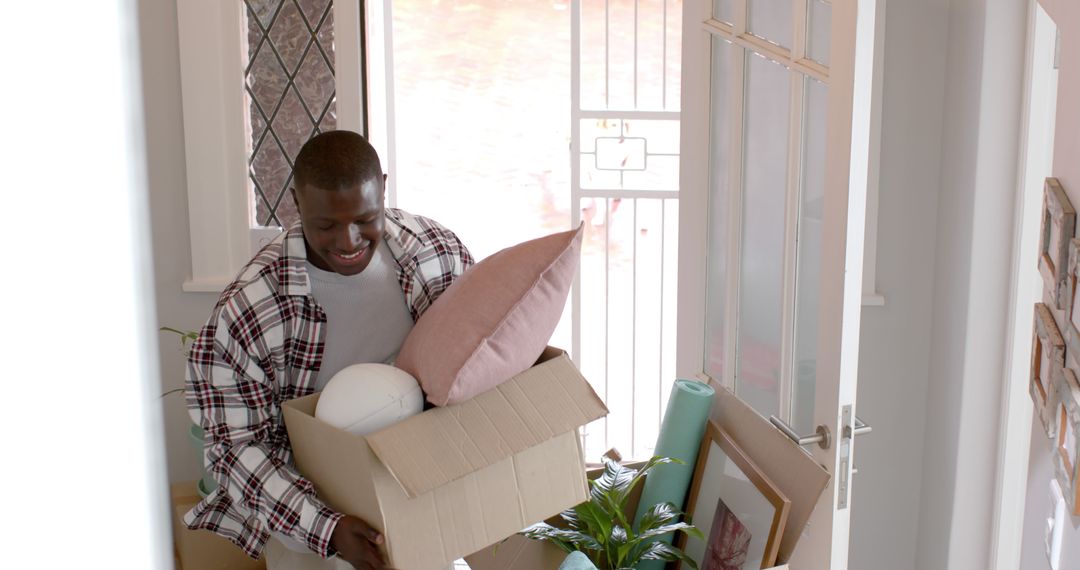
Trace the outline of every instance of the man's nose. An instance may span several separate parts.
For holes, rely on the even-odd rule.
[[[338,246],[341,250],[350,252],[358,248],[364,240],[359,228],[354,225],[350,225],[347,229],[339,234],[338,241]]]

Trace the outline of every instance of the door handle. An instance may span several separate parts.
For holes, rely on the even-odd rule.
[[[801,436],[796,432],[783,420],[772,414],[769,419],[771,423],[795,443],[801,446],[817,443],[823,449],[829,449],[831,442],[831,436],[829,428],[824,424],[817,426],[815,434]]]
[[[871,433],[873,428],[868,424],[863,421],[856,415],[854,418],[854,427],[845,427],[845,432],[851,432],[849,433],[845,433],[845,436],[852,437]]]

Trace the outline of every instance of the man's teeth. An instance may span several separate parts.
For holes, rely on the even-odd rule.
[[[336,254],[340,257],[344,259],[351,259],[355,258],[359,256],[361,252],[360,253],[359,251],[351,254]]]

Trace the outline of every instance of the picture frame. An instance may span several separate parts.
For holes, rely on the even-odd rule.
[[[1080,287],[1078,287],[1078,277],[1080,277],[1080,239],[1069,239],[1069,257],[1066,281],[1066,302],[1064,308],[1064,322],[1063,330],[1067,349],[1074,358],[1080,357]]]
[[[701,570],[745,570],[774,567],[790,509],[791,502],[733,439],[713,421],[709,421],[699,451],[685,515],[706,537],[703,541],[680,532],[676,544],[697,562]]]
[[[1046,288],[1056,308],[1064,308],[1068,295],[1065,284],[1069,252],[1069,243],[1075,234],[1076,211],[1057,178],[1047,177],[1044,186],[1043,216],[1038,267]]]
[[[1032,357],[1029,390],[1035,409],[1035,413],[1043,425],[1048,438],[1054,438],[1057,434],[1055,418],[1056,393],[1055,378],[1065,366],[1065,345],[1064,340],[1057,326],[1050,307],[1043,303],[1035,303],[1034,315]]]
[[[1056,405],[1055,423],[1057,428],[1057,435],[1054,441],[1054,459],[1056,476],[1064,492],[1069,510],[1073,515],[1080,515],[1080,384],[1074,371],[1067,366],[1057,378],[1056,392],[1059,400]]]

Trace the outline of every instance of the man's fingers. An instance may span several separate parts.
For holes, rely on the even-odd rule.
[[[381,545],[384,541],[382,534],[374,528],[369,525],[365,522],[361,521],[362,524],[361,529],[362,536],[370,542]]]

